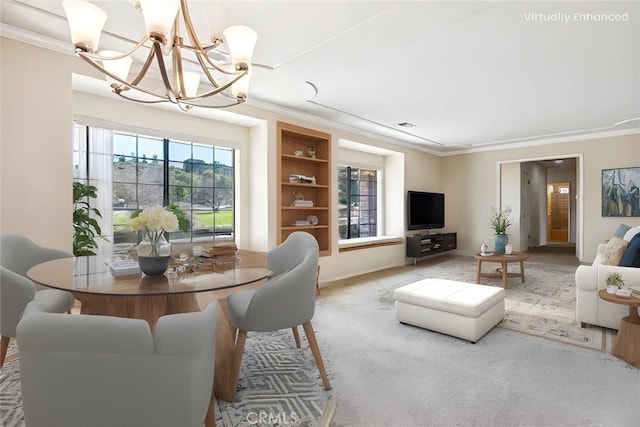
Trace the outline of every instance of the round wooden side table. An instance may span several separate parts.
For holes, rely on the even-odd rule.
[[[521,278],[521,282],[525,284],[524,266],[524,262],[529,256],[525,253],[499,254],[483,255],[477,252],[474,256],[477,261],[477,268],[476,283],[480,283],[480,277],[501,277],[502,279],[503,288],[507,289],[507,278],[512,276]],[[500,263],[501,267],[491,272],[487,273],[482,272],[482,262],[487,262]],[[520,272],[508,272],[508,263],[519,262],[520,266]]]
[[[612,355],[621,359],[636,367],[640,368],[640,317],[638,313],[638,307],[640,307],[640,298],[632,297],[621,297],[613,294],[609,294],[604,288],[599,291],[599,297],[608,302],[625,305],[629,305],[629,316],[622,318],[613,344]]]

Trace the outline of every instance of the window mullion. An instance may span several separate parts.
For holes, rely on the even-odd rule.
[[[351,167],[347,166],[346,171],[346,188],[347,214],[347,218],[346,235],[347,239],[351,239]]]
[[[164,176],[163,193],[163,203],[165,206],[169,204],[169,139],[164,138],[163,141],[163,152],[164,156],[163,163],[163,172]]]

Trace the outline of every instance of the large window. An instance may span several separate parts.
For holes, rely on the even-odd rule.
[[[372,237],[377,236],[378,214],[377,210],[378,200],[378,172],[374,169],[357,168],[348,166],[338,166],[338,181],[339,215],[338,219],[340,239],[350,239],[362,237]]]
[[[136,243],[139,237],[129,229],[130,215],[135,209],[172,204],[179,206],[191,220],[191,228],[188,233],[176,232],[170,236],[173,241],[212,241],[218,237],[234,238],[234,149],[115,131],[109,133],[110,143],[103,144],[111,157],[111,171],[101,173],[101,168],[91,167],[96,144],[92,142],[92,129],[78,126],[75,131],[77,152],[86,152],[86,156],[78,155],[78,162],[87,164],[76,169],[84,170],[89,181],[99,181],[110,175],[110,188],[103,189],[112,193],[111,217],[113,222],[113,240],[114,244]],[[87,138],[82,138],[82,129],[86,129]]]

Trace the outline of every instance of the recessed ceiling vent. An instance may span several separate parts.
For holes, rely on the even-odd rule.
[[[415,128],[416,126],[417,125],[407,122],[402,122],[397,124],[399,126],[407,128]]]

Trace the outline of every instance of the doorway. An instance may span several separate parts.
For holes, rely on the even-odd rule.
[[[582,191],[583,166],[581,153],[556,157],[522,159],[498,162],[499,172],[499,194],[498,205],[503,206],[517,206],[514,217],[513,237],[521,251],[551,245],[555,247],[567,246],[573,248],[578,259],[582,257],[583,220]]]
[[[570,240],[570,199],[571,189],[570,182],[553,182],[548,184],[547,199],[547,243],[568,243]]]

